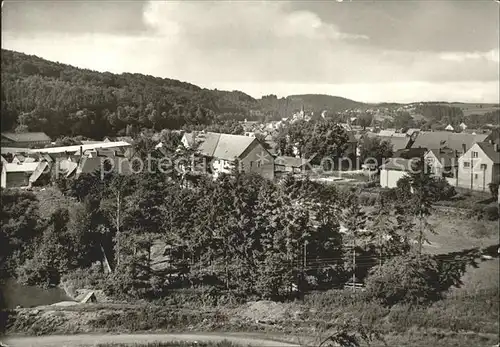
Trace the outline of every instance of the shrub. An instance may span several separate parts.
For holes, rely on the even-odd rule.
[[[497,203],[495,202],[496,203],[487,206],[483,208],[483,217],[491,221],[498,220],[499,218],[499,208]]]
[[[396,256],[385,263],[372,269],[366,281],[366,295],[368,299],[380,300],[385,305],[393,305],[399,303],[419,304],[437,300],[441,297],[441,289],[439,269],[439,265],[431,256],[425,255],[419,256],[415,255]]]
[[[484,215],[484,207],[478,204],[474,204],[471,212],[469,215],[470,218],[473,218],[478,220],[483,219]]]
[[[474,204],[471,212],[469,215],[470,218],[473,218],[479,220],[486,219],[491,221],[498,220],[499,218],[499,208],[497,202],[484,206],[480,204]]]
[[[81,269],[76,269],[66,274],[61,277],[61,284],[65,286],[69,289],[100,289],[104,287],[106,276],[97,264],[92,266],[93,267]]]
[[[376,204],[377,200],[377,196],[376,194],[366,193],[361,193],[359,196],[359,202],[361,205],[368,206],[372,206]]]
[[[431,189],[431,193],[435,201],[446,200],[448,200],[457,194],[456,193],[455,188],[449,184],[445,178],[438,177],[440,178],[434,178],[432,182],[434,182],[433,183],[430,188]]]
[[[498,191],[500,183],[500,178],[497,177],[494,181],[488,184],[490,192],[493,198],[497,199],[498,197]]]

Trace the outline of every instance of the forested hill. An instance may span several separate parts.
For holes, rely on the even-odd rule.
[[[53,137],[64,136],[81,136],[97,138],[116,135],[131,135],[143,128],[161,129],[166,128],[177,129],[190,124],[202,125],[221,122],[226,120],[261,119],[277,119],[288,116],[297,111],[303,106],[309,111],[320,112],[325,109],[333,113],[364,105],[348,99],[325,95],[296,95],[285,98],[277,98],[274,94],[257,99],[239,91],[224,91],[204,89],[192,84],[176,80],[133,73],[114,74],[107,72],[99,72],[50,61],[34,56],[2,49],[1,55],[2,99],[1,120],[2,130],[33,131],[43,131]]]
[[[20,130],[43,131],[52,136],[66,135],[71,136],[79,135],[91,137],[99,137],[136,131],[141,128],[179,128],[186,124],[209,124],[219,119],[245,119],[252,109],[258,109],[258,102],[253,98],[241,92],[229,92],[203,89],[195,85],[175,80],[130,73],[116,74],[98,72],[49,61],[41,58],[3,49],[1,53],[2,101],[1,120],[3,130],[16,128]]]

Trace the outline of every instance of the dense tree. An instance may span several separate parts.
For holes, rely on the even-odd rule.
[[[361,138],[360,144],[360,161],[363,163],[375,163],[378,167],[384,163],[384,159],[391,158],[393,154],[393,150],[391,142],[386,141],[381,141],[379,137],[370,137],[366,135]]]
[[[26,258],[32,254],[33,250],[34,241],[43,230],[44,225],[40,218],[38,211],[38,202],[36,198],[32,193],[13,190],[2,190],[0,191],[1,205],[0,250],[0,278],[8,276],[14,268],[24,262]]]
[[[406,207],[410,215],[413,215],[417,223],[416,230],[417,254],[421,254],[423,245],[427,240],[426,233],[433,231],[431,226],[428,222],[428,218],[432,212],[432,202],[434,201],[433,190],[435,179],[432,175],[422,156],[416,161],[413,162],[413,166],[406,177],[398,182],[398,186],[403,192],[402,204]]]
[[[366,282],[366,295],[371,298],[381,300],[383,304],[390,305],[401,303],[418,304],[436,300],[442,296],[442,289],[438,262],[432,257],[428,255],[419,256],[410,254],[394,257],[383,264],[372,269],[371,273]]]
[[[275,139],[278,145],[279,150],[282,155],[286,155],[293,156],[297,155],[307,158],[313,158],[314,162],[318,163],[325,158],[334,159],[342,157],[346,149],[348,138],[346,131],[335,122],[328,120],[321,119],[316,121],[298,121],[281,128]]]
[[[357,124],[363,128],[364,131],[367,127],[371,126],[374,118],[373,119],[373,115],[368,113],[365,113],[363,114],[357,118]]]

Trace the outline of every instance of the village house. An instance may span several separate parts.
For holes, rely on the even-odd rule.
[[[432,174],[439,177],[455,177],[458,163],[458,159],[457,155],[453,151],[444,149],[433,149],[427,151],[424,156],[424,159]]]
[[[293,174],[310,172],[311,168],[309,164],[309,160],[302,158],[287,156],[279,156],[274,159],[275,165],[275,174],[277,177],[288,174],[292,173]]]
[[[101,142],[88,144],[65,146],[36,149],[29,150],[29,153],[33,153],[48,154],[54,157],[64,157],[70,154],[76,154],[82,156],[85,152],[89,151],[102,150],[112,150],[118,154],[124,154],[127,148],[131,147],[130,143],[124,141],[106,142],[105,141]]]
[[[265,147],[257,138],[240,135],[235,135],[207,132],[205,133],[185,133],[182,138],[182,144],[187,148],[192,147],[197,142],[197,149],[200,154],[208,158],[213,158],[212,167],[213,173],[216,178],[219,173],[230,173],[236,160],[239,162],[239,169],[245,172],[255,172],[269,179],[274,179],[274,158]]]
[[[488,136],[487,134],[478,134],[456,133],[445,131],[437,131],[435,132],[420,132],[411,146],[411,148],[423,148],[428,150],[441,148],[456,151],[459,157],[475,143],[485,141]]]
[[[380,133],[376,133],[368,132],[365,134],[369,137],[378,137],[382,143],[384,141],[391,143],[393,151],[396,151],[404,149],[410,148],[412,143],[413,137],[411,136],[407,136],[403,134],[405,136],[388,136],[380,135]]]
[[[47,167],[48,163],[44,161],[42,162],[18,163],[2,163],[1,180],[0,178],[2,188],[14,188],[29,187],[37,180]]]
[[[380,166],[380,186],[384,188],[397,188],[397,182],[403,177],[410,171],[412,166],[416,161],[416,159],[390,158],[384,164]]]
[[[473,189],[473,190],[488,191],[490,182],[491,183],[500,176],[500,154],[498,144],[487,142],[477,142],[457,160],[459,165],[458,174],[457,185],[461,187]]]
[[[42,147],[46,145],[51,144],[51,138],[42,132],[29,132],[23,133],[1,132],[1,147],[22,147],[29,148],[38,147]]]

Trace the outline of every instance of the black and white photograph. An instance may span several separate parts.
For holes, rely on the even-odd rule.
[[[500,1],[494,0],[9,0],[1,2],[0,347],[500,347],[500,313]]]

